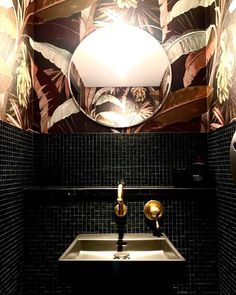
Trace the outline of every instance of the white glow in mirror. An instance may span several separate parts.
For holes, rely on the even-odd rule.
[[[12,0],[0,0],[0,6],[4,7],[4,8],[8,9],[12,7],[13,7],[13,3]]]
[[[169,65],[169,61],[164,50],[156,38],[142,29],[122,23],[115,23],[94,31],[81,42],[74,53],[72,60],[83,82],[86,87],[103,87],[152,86],[159,86],[163,77],[164,73]]]
[[[230,5],[229,8],[229,12],[232,13],[233,13],[233,12],[236,8],[236,0],[233,0]]]

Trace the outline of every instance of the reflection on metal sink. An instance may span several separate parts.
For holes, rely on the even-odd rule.
[[[91,260],[95,261],[106,260],[135,260],[133,261],[142,260],[165,261],[185,261],[182,256],[163,233],[160,238],[149,234],[125,234],[123,239],[119,241],[118,236],[114,234],[81,234],[75,239],[71,245],[59,259],[59,261],[82,261]]]
[[[79,234],[72,243],[59,259],[59,264],[64,274],[69,274],[70,278],[73,273],[77,278],[79,277],[96,274],[96,278],[103,277],[101,278],[116,279],[121,277],[122,281],[131,279],[131,274],[137,279],[149,278],[156,275],[170,278],[172,272],[172,277],[177,279],[180,271],[184,264],[185,260],[182,256],[170,241],[164,233],[159,237],[144,233],[146,234],[124,234],[123,238],[119,240],[117,234]]]

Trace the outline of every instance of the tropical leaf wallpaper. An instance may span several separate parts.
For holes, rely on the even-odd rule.
[[[96,0],[0,0],[0,119],[25,130],[46,133],[107,132],[125,133],[142,132],[207,132],[229,123],[236,118],[236,57],[236,0],[230,0]],[[141,28],[149,33],[159,41],[168,57],[171,70],[172,79],[168,79],[170,72],[166,74],[163,83],[158,87],[123,87],[103,88],[85,87],[77,72],[73,76],[77,89],[72,89],[69,74],[72,57],[80,42],[90,34],[112,22],[111,15],[116,15],[128,24]],[[115,121],[119,121],[123,102],[130,111],[129,121],[132,126],[125,128],[116,128]],[[86,111],[82,111],[75,99],[74,90],[76,90]],[[96,123],[96,117],[104,124]]]

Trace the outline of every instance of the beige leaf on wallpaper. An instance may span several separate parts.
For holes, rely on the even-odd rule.
[[[11,36],[12,39],[16,39],[17,37],[17,33],[16,20],[13,9],[7,10],[0,7],[0,33],[5,33]]]
[[[85,106],[85,111],[88,113],[90,113],[92,109],[92,102],[96,92],[96,87],[85,87],[84,89],[85,95],[84,93],[85,98],[84,96]]]
[[[6,91],[10,86],[12,81],[12,75],[11,68],[8,64],[4,62],[4,61],[0,56],[0,93],[2,93]]]
[[[167,125],[173,124],[179,122],[186,122],[190,120],[195,117],[201,116],[203,114],[207,111],[208,103],[212,96],[213,90],[212,86],[195,86],[193,87],[189,87],[183,88],[172,93],[168,97],[165,104],[163,106],[158,112],[156,116],[155,115],[155,120],[164,124]]]
[[[8,114],[6,114],[6,115],[8,122],[9,123],[14,126],[20,129],[24,129],[22,127],[12,115]]]
[[[121,114],[114,111],[103,111],[105,112],[100,112],[100,113],[96,115],[95,120],[100,123],[106,125],[113,127],[121,127],[129,125],[129,123],[126,117]]]
[[[6,118],[6,100],[7,102],[6,97],[6,93],[2,92],[4,93],[0,93],[0,120],[3,120],[3,122]],[[1,76],[0,78],[1,80]]]
[[[37,18],[34,20],[37,22],[39,17],[40,18],[44,21],[54,20],[52,19],[68,17],[85,9],[94,3],[97,0],[38,0],[33,2],[29,4],[27,11],[27,14],[34,14]]]
[[[110,102],[119,107],[122,108],[122,103],[119,99],[112,95],[108,94],[100,96],[98,100],[96,102],[96,106],[98,106],[107,103],[105,102]]]
[[[179,58],[183,55],[189,54],[190,52],[199,50],[200,49],[204,47],[208,44],[212,31],[212,30],[216,31],[215,25],[211,25],[205,32],[205,30],[201,31],[194,31],[180,36],[176,36],[172,38],[171,38],[166,42],[163,45],[164,48],[168,56],[169,60],[171,64],[173,63]]]
[[[87,35],[92,32],[95,28],[94,23],[94,17],[96,12],[97,4],[98,3],[94,3],[94,4],[87,8],[82,11],[81,12],[81,17],[80,34],[80,41],[82,41],[85,37]]]
[[[12,75],[11,68],[8,64],[4,62],[4,61],[0,56],[0,120],[5,120],[6,116],[6,110],[9,92],[10,92],[10,88],[12,81]]]
[[[29,38],[30,44],[32,48],[38,52],[39,52],[47,59],[52,63],[56,65],[62,72],[67,77],[69,65],[72,55],[71,53],[64,49],[60,48],[48,43],[44,43],[36,42],[31,38]]]
[[[69,99],[64,102],[64,103],[57,107],[53,114],[52,115],[49,119],[48,124],[48,129],[50,128],[56,123],[70,116],[79,112],[80,112],[80,110],[72,98]]]
[[[192,9],[194,9],[200,7],[207,7],[212,5],[215,1],[216,0],[178,0],[172,8],[167,17],[167,24],[171,22],[173,19],[186,12]]]
[[[22,116],[21,111],[18,105],[14,99],[10,99],[11,108],[13,112],[12,114],[6,114],[6,116],[8,120],[9,123],[21,129],[24,129],[24,118]]]
[[[116,129],[110,129],[113,133],[120,134],[122,132]]]
[[[110,94],[105,94],[100,96],[98,100],[96,102],[94,108],[91,113],[92,116],[96,118],[101,118],[105,119],[114,123],[112,120],[117,121],[119,117],[122,123],[123,123],[125,119],[121,113],[122,113],[122,103],[119,99],[114,96]],[[112,114],[114,115],[113,119],[112,118]],[[118,123],[119,127],[120,123]],[[113,125],[111,126],[115,126],[117,125]]]
[[[26,9],[29,5],[31,1],[32,0],[24,0],[25,2],[24,3]]]
[[[94,96],[92,102],[92,104],[96,104],[98,100],[99,100],[102,95],[105,95],[109,93],[111,94],[114,93],[115,89],[115,88],[104,87],[104,88],[99,89]],[[116,103],[115,101],[114,99],[114,103]],[[120,103],[118,102],[117,102],[118,104]]]

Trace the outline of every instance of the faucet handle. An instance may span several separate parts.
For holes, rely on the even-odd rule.
[[[123,203],[119,203],[121,204],[117,204],[115,207],[115,213],[117,217],[124,217],[127,213],[128,210],[126,205]]]
[[[150,214],[153,220],[157,220],[161,212],[160,207],[156,205],[151,204],[150,209],[149,207],[150,213]]]
[[[146,217],[150,220],[152,220],[156,221],[156,228],[159,229],[159,225],[158,218],[159,220],[162,216],[164,212],[164,209],[162,204],[158,201],[154,200],[151,200],[147,202],[144,207],[144,213]]]

